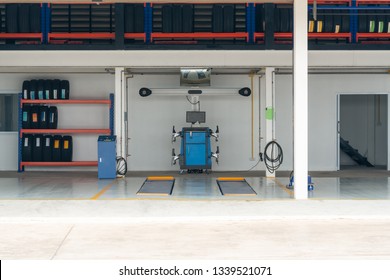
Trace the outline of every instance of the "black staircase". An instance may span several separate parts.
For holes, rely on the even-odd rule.
[[[349,143],[349,142],[340,137],[340,147],[342,151],[343,151],[352,159],[357,163],[360,165],[370,167],[374,167],[367,159],[367,158],[361,155],[358,151],[358,150],[353,148]]]

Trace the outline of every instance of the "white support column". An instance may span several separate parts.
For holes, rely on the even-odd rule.
[[[265,144],[266,146],[269,142],[274,140],[274,120],[275,122],[274,115],[275,110],[274,105],[274,82],[273,80],[275,68],[267,67],[265,70],[265,93],[266,97],[265,104],[265,113],[266,133],[265,138],[266,142]],[[266,177],[271,178],[275,178],[276,174],[275,173],[277,172],[272,173],[267,170],[269,169],[266,169]]]
[[[293,48],[293,61],[294,67],[293,71],[294,102],[294,195],[295,199],[308,199],[308,36],[307,32],[308,12],[308,0],[294,0],[294,35],[293,39],[294,43]]]
[[[114,118],[115,116],[114,127],[114,133],[117,137],[117,156],[123,156],[124,151],[122,146],[123,140],[122,129],[123,131],[123,117],[122,110],[123,102],[122,98],[123,94],[123,81],[124,71],[125,69],[121,67],[117,67],[116,69],[115,67],[115,98],[114,103],[115,109]]]

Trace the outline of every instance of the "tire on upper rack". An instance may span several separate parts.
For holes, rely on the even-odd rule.
[[[30,82],[29,80],[25,80],[23,83],[22,90],[22,99],[31,99],[30,96]]]
[[[368,31],[367,27],[368,25],[367,23],[368,19],[366,15],[359,15],[358,20],[358,32],[361,33],[367,33]]]
[[[38,99],[37,90],[37,85],[38,81],[35,79],[34,79],[30,81],[30,93],[29,95],[30,99]]]
[[[280,14],[280,10],[279,8],[275,8],[274,11],[274,32],[281,32],[281,24],[280,19],[281,21]]]
[[[171,33],[172,31],[172,7],[169,5],[164,5],[162,8],[162,32],[165,33]]]
[[[341,32],[344,33],[349,33],[350,31],[350,16],[348,15],[343,15],[342,18],[342,25]]]
[[[134,29],[135,22],[134,5],[136,4],[125,4],[124,12],[125,22],[125,32],[127,33],[131,33],[135,32],[135,27]]]
[[[373,33],[377,32],[377,16],[375,15],[369,15],[368,18],[368,31],[369,33]]]
[[[224,6],[215,4],[214,6],[213,4],[212,15],[212,32],[219,33],[223,32],[223,7]]]
[[[70,89],[70,85],[68,80],[61,80],[60,85],[60,98],[58,99],[69,99]]]
[[[17,33],[18,31],[18,4],[6,4],[6,32],[9,33]]]
[[[264,32],[264,6],[261,4],[256,4],[255,9],[255,21],[256,19],[255,30],[257,32]]]
[[[333,20],[333,15],[326,15],[324,16],[323,31],[325,33],[332,33],[333,31],[333,25],[334,27]]]
[[[30,31],[30,5],[28,4],[19,4],[18,9],[18,18],[19,32],[22,33],[29,33]]]
[[[382,10],[378,10],[377,13],[378,13],[377,17],[377,21],[376,32],[379,33],[383,33],[385,29],[385,26],[386,16]]]
[[[37,99],[41,100],[45,99],[44,96],[44,88],[45,80],[41,79],[39,79],[37,85],[38,98]]]
[[[289,13],[287,8],[283,8],[281,9],[280,10],[280,32],[287,33],[285,32],[289,32],[289,21],[290,21],[289,17]]]
[[[193,31],[193,16],[194,12],[193,9],[193,5],[189,4],[184,4],[182,8],[183,18],[183,29],[182,31],[186,33],[192,33]]]
[[[60,96],[61,84],[59,79],[56,79],[52,81],[53,97],[53,99],[60,99]]]
[[[181,33],[183,29],[182,27],[183,23],[182,7],[179,5],[173,5],[172,8],[172,32],[175,33]]]
[[[340,13],[343,11],[341,10],[334,10],[333,20],[333,24],[332,33],[339,33],[341,32],[342,24],[342,15]]]
[[[134,32],[139,33],[143,33],[144,31],[144,8],[142,4],[136,4],[134,8]]]
[[[225,5],[223,8],[223,32],[230,33],[236,32],[235,31],[235,10],[234,5]]]
[[[53,91],[52,80],[45,80],[44,83],[44,99],[53,99]]]
[[[41,8],[40,4],[30,4],[30,32],[35,33],[40,33],[41,31]]]

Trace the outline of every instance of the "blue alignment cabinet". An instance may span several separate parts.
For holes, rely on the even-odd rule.
[[[99,136],[98,141],[98,179],[116,179],[116,136],[111,136],[113,135],[108,136],[104,135],[105,136]]]
[[[182,129],[181,154],[180,161],[180,169],[184,170],[201,169],[211,169],[211,149],[210,138],[211,130],[207,127],[186,127]]]

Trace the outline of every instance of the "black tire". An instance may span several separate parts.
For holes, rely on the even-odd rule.
[[[337,10],[335,10],[335,14],[333,16],[333,25],[332,32],[335,33],[339,33],[341,32],[342,24],[342,17],[339,13],[343,11]]]
[[[182,23],[183,29],[182,31],[185,33],[192,33],[193,31],[194,22],[193,15],[193,5],[186,4],[182,6],[183,21],[183,25]]]
[[[289,18],[289,14],[288,9],[284,8],[280,9],[280,32],[287,33],[285,32],[289,32],[289,23],[290,19]]]
[[[389,13],[386,17],[386,19],[384,25],[385,25],[384,28],[384,32],[389,33],[390,33],[390,15]]]
[[[31,128],[31,106],[26,106],[25,104],[22,109],[22,127],[23,129],[27,129]]]
[[[52,80],[45,80],[44,83],[44,99],[53,99],[53,93]]]
[[[73,145],[72,136],[63,136],[62,141],[62,151],[61,160],[65,162],[71,162],[73,157]]]
[[[172,32],[175,33],[181,33],[183,29],[182,27],[183,23],[182,11],[182,7],[178,5],[173,5],[172,8]]]
[[[62,136],[58,135],[54,135],[53,138],[52,155],[52,161],[57,162],[61,162],[62,160]]]
[[[320,33],[324,32],[324,16],[320,15],[317,16],[317,21],[314,22],[314,32]],[[319,23],[322,22],[322,28],[319,28]]]
[[[58,125],[58,110],[56,106],[52,106],[50,107],[49,108],[49,119],[48,128],[51,129],[57,129]]]
[[[288,9],[289,17],[289,26],[288,30],[290,30],[287,32],[293,32],[293,9],[291,8]]]
[[[274,13],[274,32],[281,32],[281,21],[280,23],[281,18],[280,15],[281,9],[280,9],[276,7],[275,6]]]
[[[255,31],[258,32],[264,32],[264,5],[262,4],[256,4],[255,9]]]
[[[212,24],[213,28],[213,32],[218,33],[224,32],[223,31],[223,6],[221,5],[214,5],[213,8],[213,20]]]
[[[29,95],[30,99],[38,99],[38,95],[37,93],[38,87],[37,89],[38,83],[38,81],[34,79],[30,81],[30,93]]]
[[[135,28],[134,27],[134,20],[135,22],[134,13],[134,4],[126,4],[125,7],[124,11],[125,15],[124,14],[125,20],[125,32],[128,33],[133,33]]]
[[[60,99],[61,84],[59,79],[56,79],[52,81],[53,97],[53,99]]]
[[[382,14],[384,13],[384,11],[378,10],[377,13],[378,13],[377,17],[377,21],[376,32],[379,33],[383,33],[385,29],[385,27],[386,15]]]
[[[18,9],[18,16],[19,32],[22,33],[29,33],[30,31],[30,5],[28,4],[19,4]]]
[[[6,4],[6,29],[7,33],[17,33],[18,31],[18,4]]]
[[[144,31],[144,9],[143,5],[139,4],[136,4],[134,10],[134,32],[139,33],[143,33]]]
[[[350,16],[347,15],[343,15],[342,18],[342,30],[341,32],[345,33],[349,33],[350,31]]]
[[[41,79],[39,79],[37,85],[38,98],[37,99],[41,100],[45,99],[44,96],[44,88],[45,80]]]
[[[333,31],[333,15],[326,15],[324,18],[323,28],[323,32],[328,33],[332,33]]]
[[[34,33],[38,33],[41,32],[41,8],[40,4],[31,4],[30,7],[30,32]]]
[[[31,162],[32,160],[32,153],[33,137],[32,135],[26,134],[27,135],[23,135],[22,142],[22,161],[27,162]]]
[[[162,32],[165,33],[171,33],[172,31],[172,7],[168,5],[164,5],[162,9]]]
[[[377,32],[377,20],[376,15],[369,15],[368,18],[368,32],[371,33]]]
[[[223,31],[227,33],[230,33],[235,32],[235,10],[234,5],[225,5],[223,9]]]
[[[22,99],[30,99],[30,81],[27,80],[23,82],[22,93]]]
[[[366,15],[359,15],[358,20],[358,24],[359,28],[358,29],[360,33],[367,33],[368,30],[367,29],[368,24],[367,23],[368,19]]]
[[[53,141],[53,137],[50,135],[45,135],[43,138],[43,161],[46,162],[51,162],[52,160]]]
[[[60,83],[60,98],[58,99],[69,99],[70,87],[69,81],[67,80],[62,80]]]

